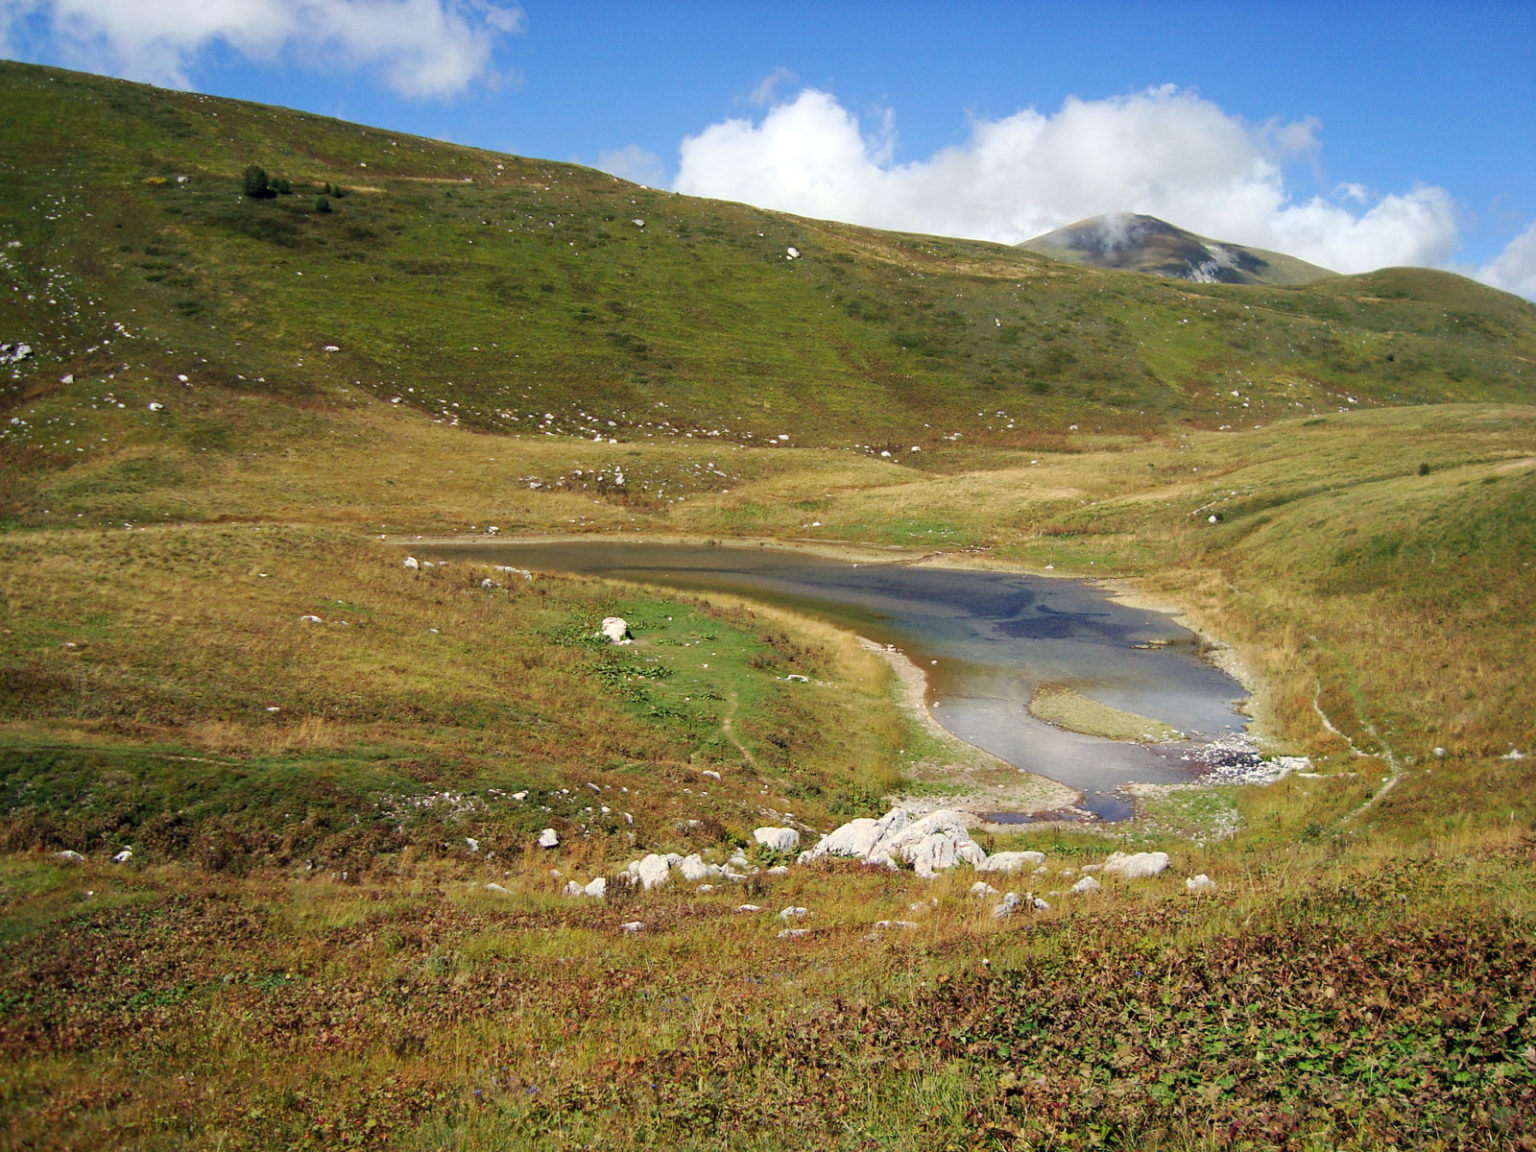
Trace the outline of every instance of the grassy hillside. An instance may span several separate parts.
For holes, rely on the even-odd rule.
[[[1288,288],[1182,284],[1059,263],[999,246],[880,233],[645,190],[584,169],[463,149],[301,114],[0,63],[6,148],[0,190],[0,344],[32,348],[0,372],[0,1053],[4,1142],[18,1147],[757,1148],[1524,1148],[1535,1108],[1535,748],[1536,307],[1454,276],[1406,268]],[[913,791],[936,803],[973,762],[913,720],[888,667],[844,632],[745,601],[457,562],[405,569],[402,544],[494,528],[503,536],[570,532],[749,540],[1112,580],[1123,595],[1176,609],[1249,669],[1255,733],[1269,751],[1310,755],[1311,771],[1265,788],[1217,787],[1142,797],[1136,820],[1103,830],[1045,826],[983,837],[987,848],[1046,852],[1045,873],[995,879],[1050,906],[998,920],[965,869],[937,880],[825,861],[780,873],[752,829],[791,824],[807,838]],[[723,859],[740,850],[761,870],[744,882],[563,894],[650,851]],[[1081,870],[1118,848],[1169,851],[1169,873],[1074,895]],[[243,171],[255,163],[293,192],[246,198]],[[641,642],[613,649],[593,635],[616,612]],[[784,936],[783,907],[806,907],[805,936]]]

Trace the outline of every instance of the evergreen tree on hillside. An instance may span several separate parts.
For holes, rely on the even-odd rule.
[[[269,185],[268,176],[264,168],[254,164],[245,168],[243,175],[243,189],[246,196],[253,199],[269,198],[274,194]]]

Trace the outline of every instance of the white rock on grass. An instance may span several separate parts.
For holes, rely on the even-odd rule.
[[[760,827],[753,830],[753,836],[757,843],[772,852],[790,852],[798,848],[800,841],[800,833],[792,827]]]
[[[602,622],[600,630],[601,634],[613,644],[620,645],[632,643],[627,622],[622,617],[606,617]]]
[[[678,862],[677,867],[684,880],[691,883],[713,877],[725,875],[725,871],[722,866],[706,863],[699,854],[692,854]]]
[[[557,847],[560,841],[557,833],[555,829],[547,827],[541,831],[538,838],[537,845],[548,850]]]
[[[402,566],[409,570],[419,570],[420,564],[418,560],[413,556],[408,556],[402,561]]]
[[[634,934],[640,932],[644,927],[643,922],[637,921],[622,923],[620,926],[621,931],[627,934]]]
[[[971,887],[969,891],[972,896],[981,897],[983,898],[993,896],[998,894],[998,890],[993,887],[984,881],[977,880]]]
[[[649,890],[666,882],[674,865],[681,863],[683,858],[673,853],[662,855],[652,853],[639,860],[630,863],[625,870],[635,881],[639,882],[644,890]]]
[[[576,881],[572,880],[567,882],[563,891],[566,896],[577,897],[583,895],[584,890],[583,885]]]
[[[959,813],[948,810],[939,810],[909,824],[893,836],[876,844],[875,853],[906,861],[921,876],[927,878],[965,862],[975,866],[986,859],[985,851],[971,839],[963,818]]]
[[[793,939],[809,935],[810,930],[805,928],[787,928],[782,930],[777,934],[777,938],[782,939]]]
[[[588,897],[600,899],[606,897],[607,879],[603,877],[598,877],[591,880],[582,890],[583,894]]]
[[[1115,852],[1104,861],[1102,871],[1129,879],[1148,878],[1159,874],[1167,869],[1170,863],[1168,854],[1164,852],[1152,852],[1129,854]]]
[[[1015,873],[1027,867],[1034,868],[1044,863],[1045,854],[1038,851],[1012,851],[992,854],[976,867],[977,871],[988,872]]]
[[[489,891],[501,894],[510,895],[510,891],[497,883],[493,882],[489,882],[484,887]]]
[[[803,918],[809,915],[808,909],[802,906],[787,906],[777,915],[781,920],[787,922],[791,920]]]
[[[993,908],[992,913],[993,917],[999,919],[1010,917],[1020,902],[1018,894],[1010,890],[1004,896],[1002,901]]]
[[[126,847],[112,856],[112,862],[120,864],[125,863],[132,859],[133,853],[131,849]]]
[[[1071,893],[1081,894],[1097,892],[1101,890],[1102,886],[1098,880],[1091,876],[1084,876],[1075,883],[1070,889]]]
[[[746,903],[737,906],[735,910],[738,913],[755,913],[761,911],[761,907],[754,904]]]
[[[824,837],[809,851],[800,855],[801,862],[827,855],[854,857],[868,863],[895,867],[898,860],[910,864],[921,877],[930,877],[963,863],[978,866],[987,859],[985,851],[971,839],[962,816],[951,810],[938,810],[914,821],[904,809],[894,809],[878,820],[865,818],[851,821]]]
[[[1186,890],[1192,893],[1213,892],[1217,889],[1217,884],[1207,875],[1202,873],[1185,879]]]
[[[71,850],[63,850],[54,854],[56,858],[67,863],[81,863],[85,861],[86,857],[77,851]]]
[[[918,923],[912,921],[900,920],[882,920],[876,922],[873,926],[877,929],[891,929],[914,930],[920,927]]]

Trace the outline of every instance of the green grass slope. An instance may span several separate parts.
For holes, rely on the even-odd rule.
[[[1536,371],[1536,307],[1442,273],[1339,279],[1300,290],[1169,283],[1062,265],[1002,246],[879,233],[647,190],[590,170],[455,147],[276,109],[5,63],[0,88],[11,144],[0,199],[7,292],[0,295],[0,339],[34,349],[0,390],[0,411],[29,421],[6,432],[9,446],[65,460],[100,420],[86,411],[108,385],[142,405],[169,397],[229,428],[228,399],[259,394],[301,407],[349,396],[402,405],[475,429],[654,438],[684,435],[845,447],[932,446],[958,434],[970,442],[1023,446],[1040,430],[1156,430],[1175,424],[1250,423],[1352,405],[1529,399]],[[242,197],[241,171],[253,163],[289,183],[291,195]],[[48,400],[82,435],[45,433],[21,409]],[[191,421],[182,436],[219,438],[204,422]],[[316,204],[327,185],[346,191],[321,213]]]
[[[0,345],[0,657],[0,1109],[7,1145],[44,1148],[1270,1149],[1525,1148],[1535,1108],[1536,742],[1534,308],[1455,276],[1404,268],[1290,288],[1186,284],[1058,263],[1000,246],[886,234],[648,191],[588,170],[473,151],[285,111],[0,63]],[[779,872],[752,830],[794,824],[807,836],[867,814],[956,754],[905,713],[888,667],[846,633],[738,599],[507,571],[469,560],[404,568],[401,542],[497,527],[500,536],[567,532],[750,539],[1094,578],[1183,613],[1252,672],[1254,730],[1269,750],[1309,755],[1312,769],[1265,788],[1217,787],[1142,797],[1137,820],[1099,832],[1052,827],[986,837],[987,848],[1044,851],[1046,872],[992,880],[1050,905],[997,919],[966,869],[938,879],[826,861]],[[740,849],[761,869],[744,882],[564,894],[651,851],[723,860]],[[1117,848],[1168,851],[1168,873],[1074,894],[1081,870]],[[242,171],[254,162],[294,191],[244,199]],[[594,635],[609,613],[630,619],[638,643],[613,649]],[[810,910],[788,936],[781,908]]]

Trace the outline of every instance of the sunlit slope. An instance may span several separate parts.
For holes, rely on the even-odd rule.
[[[1536,307],[1447,274],[1417,271],[1334,278],[1303,289],[1184,284],[1062,264],[1004,246],[883,233],[648,190],[587,169],[478,151],[283,110],[7,63],[0,84],[8,145],[0,205],[8,291],[0,294],[0,339],[34,348],[0,395],[7,416],[48,394],[85,407],[107,381],[122,391],[185,381],[194,407],[257,393],[301,405],[350,399],[402,404],[475,429],[635,437],[685,434],[879,449],[931,445],[960,433],[966,442],[1027,445],[1035,431],[1150,430],[1182,424],[1240,426],[1340,407],[1464,400],[1528,401],[1536,374]],[[254,163],[292,190],[266,199],[242,196],[242,171]],[[8,434],[45,454],[65,447],[47,436]],[[219,410],[221,436],[245,436],[241,421]]]

